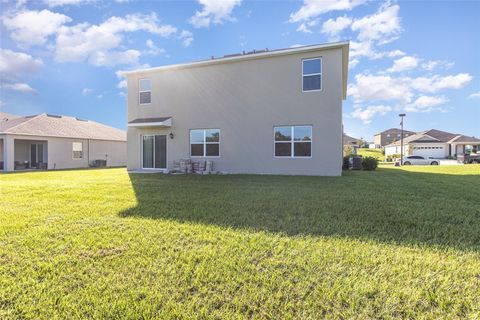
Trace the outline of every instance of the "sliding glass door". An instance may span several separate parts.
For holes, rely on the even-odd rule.
[[[33,168],[39,168],[39,163],[43,162],[43,144],[31,144],[30,157],[30,166]]]
[[[166,169],[167,156],[166,143],[166,135],[144,135],[143,138],[142,160],[142,164],[144,169]]]

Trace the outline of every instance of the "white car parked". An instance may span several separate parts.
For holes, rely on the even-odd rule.
[[[437,159],[431,158],[427,158],[420,156],[410,155],[412,156],[404,156],[403,159],[403,165],[439,165],[440,161]]]

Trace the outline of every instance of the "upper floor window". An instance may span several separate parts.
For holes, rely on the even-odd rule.
[[[283,126],[279,127],[274,127],[275,157],[311,157],[312,128],[311,126]]]
[[[220,129],[197,129],[195,130],[190,130],[190,153],[192,157],[219,157],[220,137]]]
[[[83,143],[81,142],[73,142],[72,145],[72,158],[75,159],[82,159],[83,157]]]
[[[149,79],[140,79],[139,82],[139,104],[141,105],[146,104],[150,104],[151,102],[151,80]]]
[[[311,59],[302,59],[302,85],[303,91],[318,91],[322,89],[322,58],[313,58]]]

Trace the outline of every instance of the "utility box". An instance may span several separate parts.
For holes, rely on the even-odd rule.
[[[352,170],[361,170],[362,168],[362,162],[363,158],[360,156],[351,156],[349,160],[349,169]]]

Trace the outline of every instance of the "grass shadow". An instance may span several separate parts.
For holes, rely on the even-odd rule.
[[[381,168],[374,172],[346,172],[343,177],[267,176],[254,175],[186,176],[154,174],[130,174],[130,179],[139,204],[120,213],[124,217],[132,216],[155,219],[169,219],[181,222],[190,222],[236,228],[243,228],[292,235],[335,236],[374,240],[391,243],[434,246],[480,251],[480,175],[472,174],[459,175],[405,171],[398,169]]]

